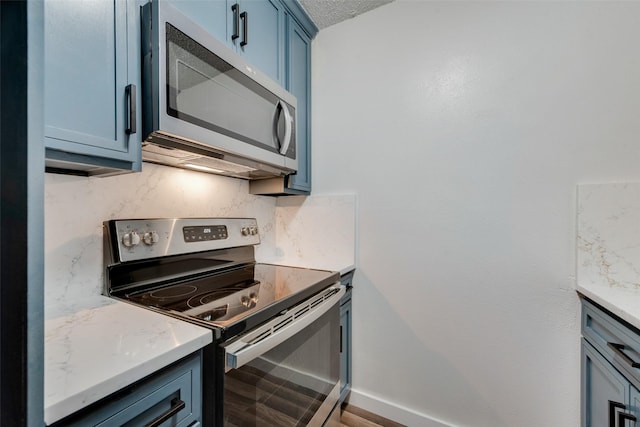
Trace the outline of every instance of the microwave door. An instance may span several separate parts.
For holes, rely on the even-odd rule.
[[[265,88],[217,55],[206,49],[167,23],[167,59],[166,63],[167,115],[186,123],[205,130],[204,135],[208,131],[245,142],[240,147],[248,145],[271,152],[280,165],[283,161],[280,151],[288,137],[291,142],[292,124],[287,124],[287,115],[291,121],[289,110],[295,108],[286,104]],[[209,141],[210,136],[203,141]],[[245,155],[250,153],[237,153]]]

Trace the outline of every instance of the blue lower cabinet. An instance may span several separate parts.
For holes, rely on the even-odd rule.
[[[121,426],[145,426],[150,425],[166,427],[170,426],[189,427],[200,425],[202,416],[201,352],[198,353],[152,376],[124,389],[88,408],[53,425],[54,427],[63,426],[84,427],[89,425],[102,427]]]
[[[133,1],[116,0],[96,2],[82,2],[70,0],[45,1],[44,8],[45,47],[44,52],[44,125],[46,166],[49,171],[93,175],[111,174],[140,170],[141,166],[140,138],[137,129],[139,75],[137,63],[129,64],[131,58],[137,61],[139,22],[138,12]]]
[[[640,391],[632,385],[630,388],[629,409],[631,414],[636,418],[636,420],[640,421]],[[637,422],[628,425],[638,426]]]
[[[352,381],[352,287],[353,271],[342,276],[340,280],[342,285],[346,286],[347,291],[340,302],[340,380],[341,384],[340,391],[340,403],[344,402],[351,389]]]
[[[344,401],[348,394],[351,388],[351,310],[352,306],[349,291],[348,296],[348,300],[343,303],[340,308],[340,328],[341,332],[340,361],[340,379],[341,383],[340,392],[340,404]]]
[[[583,335],[581,357],[581,427],[621,427],[636,426],[640,416],[640,368],[638,368],[638,349],[640,349],[640,331],[599,306],[587,300],[583,300],[581,327]]]
[[[626,405],[629,400],[629,382],[612,367],[587,341],[583,340],[582,345],[582,368],[583,372],[582,405],[582,427],[604,427],[609,426],[609,413],[612,403],[608,402],[615,402]]]

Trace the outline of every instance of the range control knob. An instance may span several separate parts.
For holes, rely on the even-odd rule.
[[[252,291],[249,295],[249,298],[253,306],[257,305],[259,299],[257,294],[253,292]]]
[[[147,245],[152,245],[158,242],[159,241],[159,237],[158,233],[154,231],[149,231],[151,232],[145,232],[142,238],[143,243]]]
[[[248,308],[252,308],[256,306],[258,301],[258,295],[252,292],[247,296],[245,295],[241,297],[241,303],[244,307]]]
[[[248,236],[250,234],[250,230],[249,227],[242,227],[241,230],[241,234],[244,236]]]
[[[135,246],[139,244],[140,242],[140,237],[138,233],[134,231],[127,233],[122,236],[122,243],[125,247],[130,248]]]
[[[255,226],[251,226],[253,227],[249,227],[249,234],[252,235],[257,235],[258,233],[258,228]]]

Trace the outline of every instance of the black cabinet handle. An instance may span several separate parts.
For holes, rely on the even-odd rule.
[[[628,420],[633,422],[635,427],[637,419],[634,415],[622,412],[621,411],[618,415],[618,427],[625,427],[626,425],[625,420]]]
[[[125,92],[128,99],[128,123],[127,127],[125,131],[127,135],[133,134],[137,132],[137,128],[136,95],[136,85],[130,84],[125,87]]]
[[[240,17],[243,21],[243,39],[240,44],[241,47],[247,46],[248,42],[248,13],[245,11],[240,14]]]
[[[233,19],[234,25],[233,32],[232,37],[231,35],[232,40],[236,40],[239,36],[240,19],[239,12],[239,5],[240,4],[236,3],[230,8],[233,12]]]
[[[168,411],[161,415],[156,418],[149,423],[144,426],[146,427],[159,427],[163,423],[168,420],[179,412],[186,407],[185,402],[178,398],[174,398],[171,402],[171,407]]]
[[[615,409],[619,409],[624,410],[626,406],[621,403],[609,400],[608,402],[609,404],[609,426],[607,427],[616,427],[616,422],[615,417],[617,410]]]
[[[344,352],[343,351],[343,327],[344,326],[340,325],[340,353]]]
[[[625,347],[624,345],[615,343],[607,342],[607,346],[610,348],[628,364],[632,367],[635,368],[640,368],[640,363],[639,363],[635,361],[625,353],[624,354]]]

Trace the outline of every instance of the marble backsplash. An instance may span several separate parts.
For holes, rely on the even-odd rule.
[[[626,183],[622,184],[595,184],[578,186],[577,227],[577,281],[579,286],[600,285],[615,288],[640,289],[640,183]]]
[[[342,271],[355,267],[356,215],[356,195],[297,196],[276,198],[249,194],[248,181],[145,163],[141,173],[101,178],[92,178],[52,174],[45,174],[45,315],[49,319],[68,314],[95,303],[94,298],[102,293],[103,281],[103,221],[114,219],[190,217],[248,217],[257,219],[260,231],[261,243],[255,247],[257,261]]]
[[[85,301],[101,293],[103,282],[103,241],[102,222],[109,219],[183,217],[248,217],[257,218],[260,229],[261,244],[256,247],[256,257],[271,257],[275,247],[276,229],[275,211],[277,198],[249,195],[247,181],[144,163],[144,172],[104,178],[46,174],[45,179],[45,297],[46,317],[50,318],[82,307]]]
[[[289,265],[324,269],[345,272],[355,267],[357,230],[356,226],[357,204],[357,198],[355,194],[346,194],[342,195],[315,195],[307,197],[282,197],[278,199],[276,210],[276,244],[273,254],[273,262]]]

